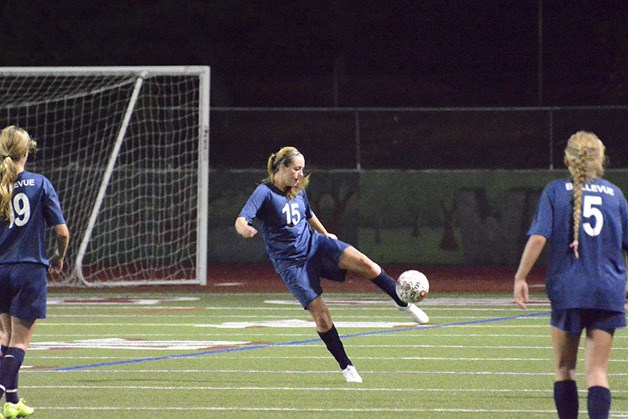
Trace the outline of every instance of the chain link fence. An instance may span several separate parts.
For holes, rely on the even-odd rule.
[[[563,169],[563,150],[570,135],[579,130],[594,131],[604,142],[607,148],[610,169],[628,168],[628,106],[606,107],[468,108],[212,108],[211,113],[210,165],[213,170],[248,169],[264,169],[268,155],[285,145],[297,146],[306,157],[308,169],[329,170],[412,170]]]

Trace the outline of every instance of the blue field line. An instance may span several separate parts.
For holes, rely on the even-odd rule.
[[[313,338],[304,340],[276,343],[261,344],[231,348],[218,349],[200,352],[156,357],[139,358],[130,360],[81,365],[69,367],[58,368],[51,370],[57,372],[63,372],[120,365],[125,365],[146,362],[168,360],[186,358],[225,353],[246,351],[276,347],[299,345],[311,343],[320,342],[320,338]],[[471,325],[490,323],[536,317],[547,316],[551,312],[540,312],[513,316],[492,318],[480,320],[476,320],[432,325],[390,329],[360,333],[340,335],[344,339],[351,338],[403,332],[404,331],[415,330],[419,331]]]
[[[540,317],[549,315],[552,312],[540,312],[538,313],[533,313],[513,316],[492,318],[480,320],[476,320],[443,324],[427,325],[422,326],[418,325],[413,327],[389,329],[384,330],[360,333],[344,335],[341,335],[342,338],[359,337],[399,332],[399,331],[418,330],[425,330],[438,329],[450,327],[463,326],[496,322],[514,320],[525,318]]]

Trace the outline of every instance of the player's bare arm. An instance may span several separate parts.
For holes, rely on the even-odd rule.
[[[337,236],[334,234],[328,232],[320,221],[317,217],[316,215],[312,215],[312,216],[308,221],[308,222],[313,229],[324,235],[332,238],[336,240],[337,240]]]
[[[51,272],[55,273],[59,273],[63,268],[64,259],[66,254],[69,243],[70,236],[69,231],[66,224],[60,224],[55,226],[56,244],[57,244],[55,252],[50,259],[50,268]]]
[[[239,234],[244,238],[251,238],[256,235],[258,231],[252,226],[248,222],[245,217],[238,217],[235,222],[235,228],[238,234]]]
[[[545,245],[547,240],[544,236],[536,235],[529,236],[529,238],[524,249],[518,269],[515,275],[513,293],[514,301],[517,306],[525,310],[529,297],[529,292],[527,282],[527,277],[540,255]]]

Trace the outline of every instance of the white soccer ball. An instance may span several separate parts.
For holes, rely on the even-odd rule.
[[[396,293],[401,300],[408,303],[416,303],[421,301],[426,297],[429,292],[429,282],[426,276],[422,273],[416,270],[409,270],[402,273],[397,280],[396,289]]]

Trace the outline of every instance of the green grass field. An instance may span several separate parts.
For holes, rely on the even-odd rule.
[[[513,307],[507,294],[433,294],[421,305],[432,319],[429,325],[415,327],[380,294],[325,294],[348,353],[364,379],[364,384],[346,384],[337,366],[317,336],[308,316],[289,294],[183,294],[88,292],[68,294],[50,291],[47,320],[40,321],[20,375],[20,396],[36,409],[34,417],[49,418],[274,417],[319,417],[506,418],[555,417],[552,393],[553,380],[547,303],[534,304],[526,313]],[[625,330],[617,332],[610,369],[613,394],[612,417],[628,417],[628,339]],[[580,361],[578,382],[582,417],[586,417],[586,389]]]

